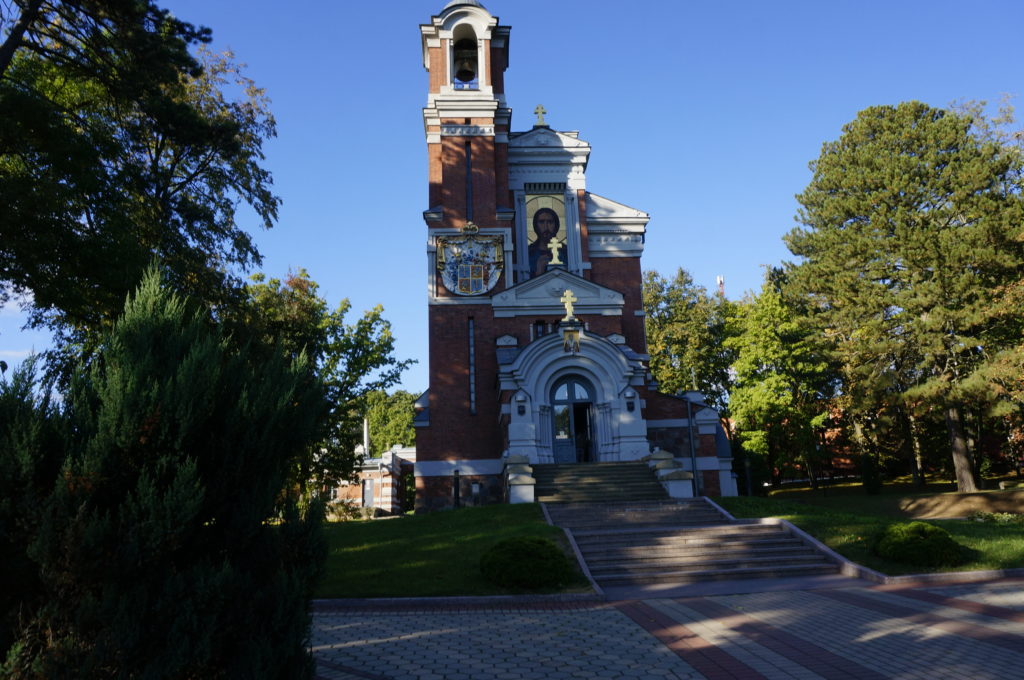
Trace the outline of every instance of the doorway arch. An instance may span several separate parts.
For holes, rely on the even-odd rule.
[[[554,383],[550,391],[552,446],[554,463],[577,463],[594,462],[596,458],[595,434],[594,399],[595,391],[593,386],[587,379],[574,373],[561,378]]]

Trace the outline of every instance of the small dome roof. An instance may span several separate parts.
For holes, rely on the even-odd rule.
[[[461,6],[471,6],[478,7],[486,11],[486,8],[477,0],[450,0],[445,6],[441,12],[444,13],[451,9]]]

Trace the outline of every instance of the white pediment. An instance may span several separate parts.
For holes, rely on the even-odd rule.
[[[588,192],[586,196],[587,201],[586,212],[587,224],[603,222],[616,222],[622,220],[633,223],[637,220],[642,220],[644,224],[650,219],[649,214],[645,212],[596,194]]]
[[[509,134],[509,187],[514,191],[524,189],[527,183],[566,183],[571,191],[585,189],[585,172],[591,150],[589,143],[578,138],[577,133],[556,132],[546,127],[537,127],[529,131]]]
[[[545,127],[538,127],[526,132],[510,135],[509,145],[511,149],[540,148],[559,148],[569,150],[576,150],[589,149],[591,145],[581,140],[574,134],[568,134],[555,131]]]
[[[568,288],[578,300],[574,303],[574,313],[578,316],[594,315],[611,316],[621,316],[624,300],[621,293],[597,284],[560,269],[556,269],[505,290],[491,297],[495,317],[511,317],[529,315],[537,316],[564,315],[566,311],[561,299]]]
[[[647,213],[599,195],[588,192],[586,196],[586,220],[588,228],[588,248],[590,258],[639,257],[643,254],[646,226],[650,218]]]

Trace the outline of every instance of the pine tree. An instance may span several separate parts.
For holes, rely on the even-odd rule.
[[[1021,197],[1021,155],[979,129],[973,117],[912,102],[868,108],[843,128],[840,139],[825,144],[819,158],[811,164],[814,178],[798,199],[802,207],[797,216],[802,225],[785,238],[791,251],[802,259],[792,272],[793,279],[809,296],[830,332],[843,339],[847,374],[856,375],[864,392],[879,392],[878,381],[898,385],[903,403],[944,412],[959,491],[977,489],[963,424],[966,379],[996,351],[1008,335],[990,314],[996,290],[1006,283],[1020,279],[1024,266],[1024,243],[1019,238],[1024,220],[1024,201]]]
[[[316,512],[302,518],[281,492],[289,470],[317,434],[316,417],[323,409],[323,390],[303,359],[259,358],[232,346],[215,326],[161,287],[157,273],[151,271],[111,331],[102,337],[94,361],[76,368],[60,409],[35,401],[23,375],[4,386],[0,409],[18,416],[3,423],[0,471],[18,473],[4,482],[3,528],[14,528],[4,536],[20,569],[20,590],[2,613],[15,638],[3,670],[11,678],[256,678],[310,677],[308,599],[323,556]]]

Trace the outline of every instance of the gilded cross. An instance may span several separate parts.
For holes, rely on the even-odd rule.
[[[546,124],[543,115],[548,112],[543,108],[543,106],[538,104],[534,111],[537,116],[536,126],[545,126]]]
[[[547,248],[551,251],[552,255],[551,259],[549,263],[553,265],[564,264],[559,258],[559,252],[561,244],[557,239],[553,238],[548,242]]]
[[[571,289],[565,289],[564,293],[560,300],[564,305],[566,310],[566,316],[561,320],[566,321],[571,321],[575,319],[573,305],[579,299],[572,293]]]

